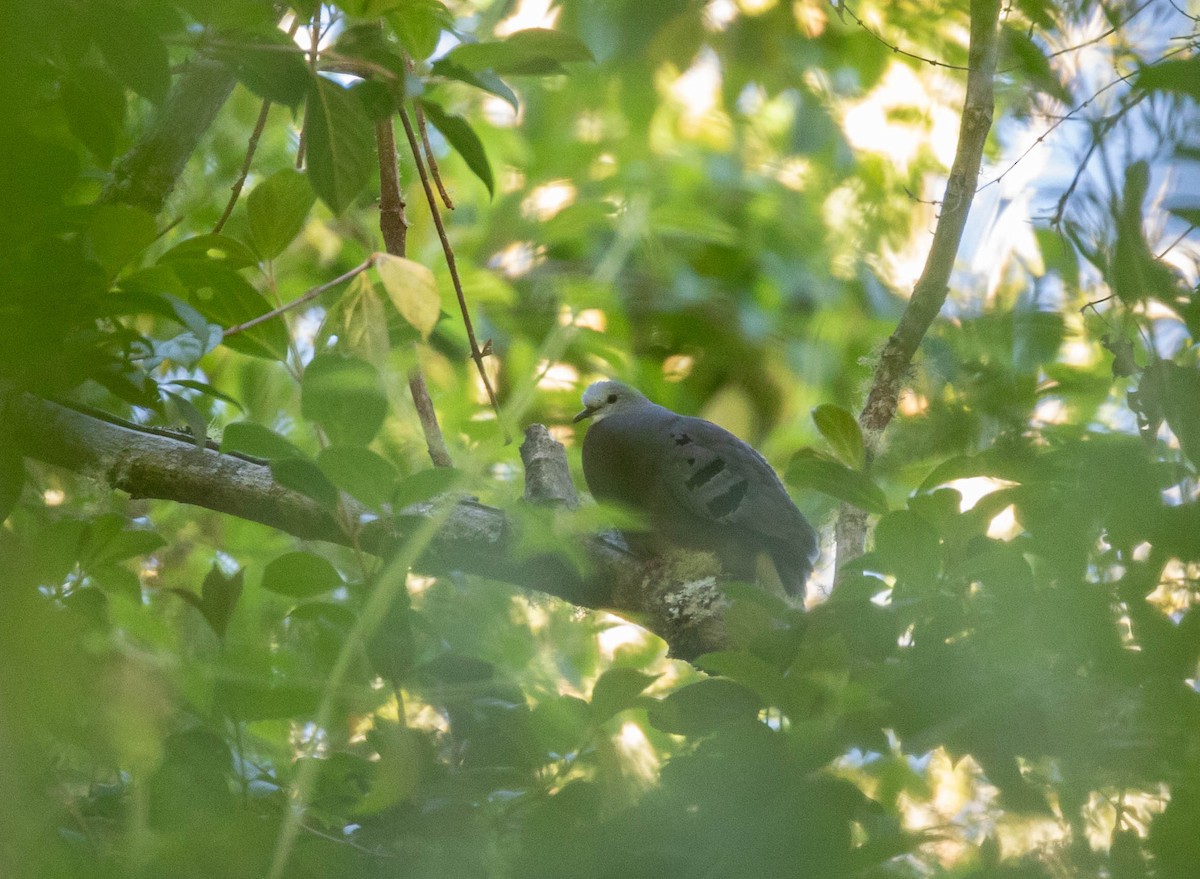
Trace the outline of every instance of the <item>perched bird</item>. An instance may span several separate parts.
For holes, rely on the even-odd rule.
[[[786,592],[802,600],[818,551],[817,533],[794,504],[774,470],[755,449],[726,430],[704,419],[680,415],[650,401],[636,389],[616,381],[599,381],[588,387],[581,398],[585,408],[573,419],[576,423],[592,418],[582,449],[583,470],[589,488],[596,499],[621,504],[645,514],[655,537],[676,545],[715,552],[728,575],[754,581],[760,555],[768,555]]]

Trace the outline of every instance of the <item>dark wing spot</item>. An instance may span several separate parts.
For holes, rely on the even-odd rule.
[[[689,490],[693,490],[707,483],[726,468],[726,464],[723,459],[717,458],[712,461],[690,476],[686,482],[686,485]]]
[[[674,436],[675,443],[680,446],[686,445],[692,442],[691,438],[685,432]]]
[[[742,480],[737,482],[724,492],[710,500],[706,506],[710,514],[717,519],[723,518],[736,510],[746,495],[748,488],[748,481]]]

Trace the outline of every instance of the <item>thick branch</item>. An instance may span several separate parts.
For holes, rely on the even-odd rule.
[[[968,82],[957,147],[926,264],[897,326],[882,350],[868,398],[858,420],[872,453],[878,448],[879,438],[895,415],[900,389],[920,343],[945,302],[949,280],[977,184],[982,154],[991,125],[994,109],[993,83],[998,39],[999,0],[972,0]],[[837,525],[837,568],[861,554],[865,543],[866,513],[844,504]]]
[[[276,483],[266,465],[210,449],[199,450],[191,440],[140,431],[28,395],[11,397],[1,415],[24,456],[89,476],[136,497],[168,500],[194,505],[267,525],[301,538],[347,545],[351,542],[332,516],[309,498]],[[667,640],[674,654],[686,658],[723,646],[722,599],[711,578],[672,577],[662,562],[644,566],[616,540],[600,536],[583,542],[584,574],[558,554],[531,556],[520,551],[517,526],[503,511],[471,501],[460,501],[415,567],[429,575],[458,571],[534,589],[585,607],[610,609],[627,614]],[[383,556],[390,554],[417,524],[435,513],[436,501],[407,507],[394,521],[375,520],[358,537],[364,550]],[[560,461],[540,452],[538,468],[567,473],[562,447],[555,444]],[[366,511],[347,500],[347,512],[353,517],[366,517]]]
[[[122,202],[142,208],[155,215],[161,211],[188,160],[233,89],[236,80],[223,64],[195,58],[175,84],[150,128],[118,162],[99,199],[104,203]]]

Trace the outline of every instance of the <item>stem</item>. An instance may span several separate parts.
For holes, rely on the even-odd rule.
[[[982,152],[990,129],[994,108],[993,82],[998,44],[999,0],[971,0],[971,26],[967,86],[957,148],[926,264],[896,327],[881,353],[867,400],[858,420],[867,444],[869,461],[877,452],[881,435],[895,415],[900,389],[919,345],[945,301],[950,275],[979,178]],[[843,504],[836,527],[837,569],[862,553],[866,534],[866,512]]]
[[[254,128],[249,140],[245,157],[239,176],[231,188],[231,195],[220,218],[212,230],[213,234],[219,234],[230,217],[239,198],[242,190],[247,179],[260,137],[265,128],[271,105],[270,99],[264,99]]]
[[[296,299],[249,320],[229,328],[224,331],[225,338],[237,334],[272,319],[317,297],[332,288],[351,279],[372,266],[375,259],[373,255],[366,260],[343,274],[323,284],[308,290]]]
[[[483,363],[485,356],[477,341],[458,271],[455,257],[437,204],[415,132],[405,110],[401,108],[398,112],[406,134],[441,243],[470,345],[471,354],[487,393],[491,405],[497,416],[506,444],[511,444],[512,438],[502,417],[496,394]]]
[[[444,186],[429,139],[425,115],[419,104],[414,104],[417,125],[424,154],[428,162],[430,172],[443,202],[447,209],[454,210],[455,206],[452,200]]]
[[[386,250],[389,254],[402,257],[406,255],[408,225],[405,213],[406,206],[400,188],[398,174],[398,158],[392,121],[389,119],[376,122],[376,139],[380,176],[380,227]],[[414,365],[408,375],[409,388],[425,438],[428,452],[434,465],[438,467],[449,467],[453,465],[442,435],[433,403],[419,365]]]

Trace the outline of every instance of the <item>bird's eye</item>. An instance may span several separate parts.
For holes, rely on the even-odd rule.
[[[607,403],[612,404],[616,402],[619,397],[615,394],[610,394],[607,398]]]

